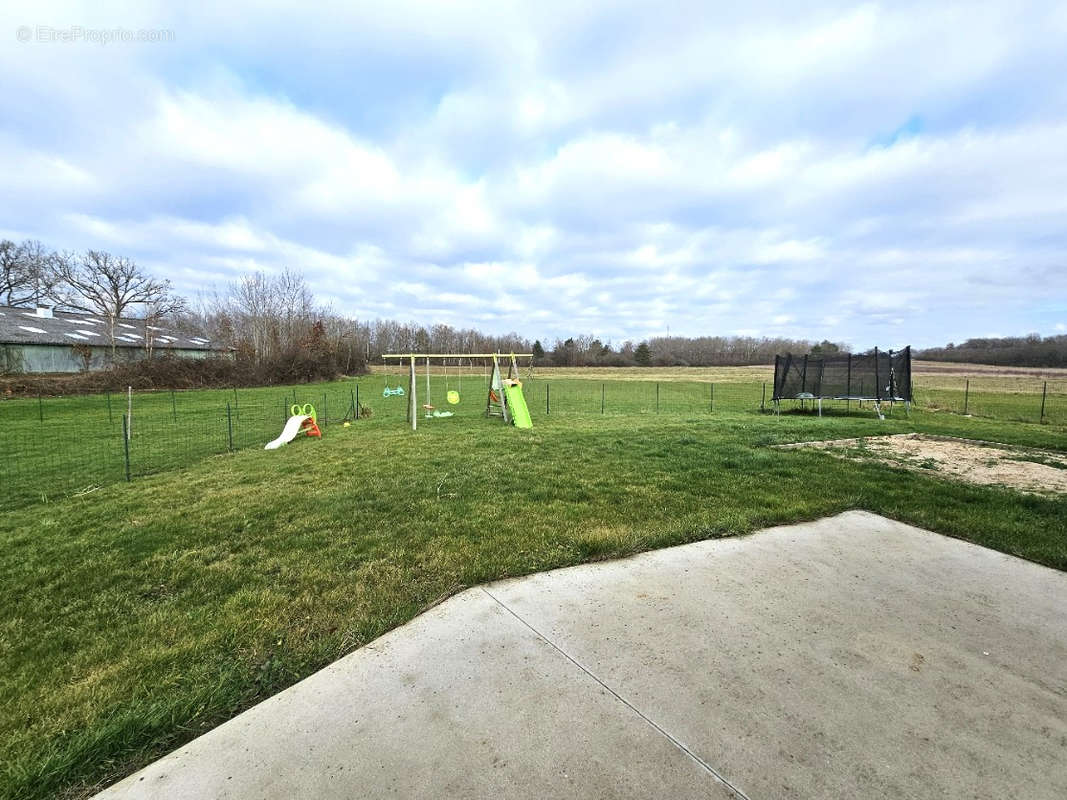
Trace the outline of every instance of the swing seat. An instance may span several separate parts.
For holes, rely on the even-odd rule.
[[[425,410],[431,411],[435,410],[435,406],[432,405],[427,403],[422,406]]]

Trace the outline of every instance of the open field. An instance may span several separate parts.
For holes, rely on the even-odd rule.
[[[1067,381],[1067,368],[1043,367],[1019,367],[978,364],[963,362],[944,362],[915,360],[913,366],[915,374],[978,378],[1038,378],[1051,381]]]
[[[977,438],[1067,453],[1067,432],[1061,426],[1016,424],[917,411],[878,422],[870,413],[819,417],[705,409],[706,395],[681,385],[670,409],[655,413],[648,390],[620,396],[630,410],[599,414],[600,385],[587,381],[559,392],[560,412],[537,416],[533,431],[519,431],[481,417],[477,405],[452,419],[427,422],[413,435],[377,393],[375,416],[344,430],[331,422],[322,441],[301,438],[279,451],[263,452],[258,435],[276,435],[282,423],[282,393],[271,389],[271,414],[243,431],[249,449],[214,456],[74,497],[58,492],[0,515],[0,599],[7,613],[0,623],[0,798],[74,796],[128,772],[388,630],[460,588],[493,579],[862,508],[1065,570],[1067,499],[1024,495],[882,464],[846,462],[816,451],[775,451],[774,444],[914,431]],[[205,396],[203,418],[217,425],[221,394]],[[242,427],[257,406],[240,394]],[[739,384],[748,405],[752,407],[756,385]],[[341,386],[329,386],[328,404],[342,401]],[[545,399],[531,387],[531,407]],[[165,415],[170,397],[155,399]]]
[[[548,367],[539,366],[532,369],[534,379],[547,380],[575,379],[599,381],[630,381],[756,383],[773,381],[774,364],[737,367]],[[376,374],[407,375],[406,367],[395,365],[375,366],[370,369]],[[464,375],[484,376],[482,368],[464,367]],[[523,364],[521,377],[526,378],[530,375],[529,366]],[[453,375],[457,373],[459,367],[449,367],[448,372]],[[442,373],[442,369],[435,365],[434,374]]]
[[[713,367],[551,367],[539,366],[533,369],[534,375],[543,379],[557,378],[573,378],[589,380],[684,381],[704,381],[745,383],[773,381],[774,367],[772,363],[765,365]],[[1067,368],[1008,367],[957,362],[943,362],[914,360],[913,375],[921,379],[920,383],[931,388],[955,388],[960,379],[973,379],[977,388],[990,391],[1003,390],[1020,385],[1030,386],[1045,380],[1053,382],[1067,383]],[[371,365],[371,371],[376,374],[406,374],[406,366],[390,365]],[[471,366],[462,366],[463,375],[483,376],[483,369]],[[456,374],[461,368],[453,366],[448,369],[450,374]],[[435,366],[435,374],[442,370]],[[528,373],[524,365],[523,376]]]

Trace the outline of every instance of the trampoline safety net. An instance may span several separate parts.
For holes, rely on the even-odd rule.
[[[809,398],[902,401],[912,401],[911,368],[911,347],[898,351],[880,351],[876,348],[865,354],[810,355],[796,356],[789,354],[776,356],[773,401]]]

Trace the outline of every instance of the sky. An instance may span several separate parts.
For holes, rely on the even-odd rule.
[[[0,237],[37,239],[59,250],[105,249],[128,257],[194,299],[252,271],[301,270],[320,299],[347,316],[443,323],[541,339],[585,333],[619,342],[666,334],[784,336],[845,342],[856,348],[938,345],[974,336],[1067,333],[1067,3],[874,3],[710,2],[392,0],[388,2],[256,3],[9,2],[0,11]]]

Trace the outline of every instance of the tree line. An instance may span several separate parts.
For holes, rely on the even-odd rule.
[[[629,339],[616,347],[593,336],[580,336],[556,340],[547,352],[539,340],[532,345],[535,363],[552,366],[587,367],[603,366],[618,367],[633,367],[742,366],[774,363],[775,355],[788,352],[824,354],[847,351],[847,345],[825,341],[817,343],[780,337],[716,336],[690,337],[655,337],[636,343]]]
[[[617,345],[589,334],[554,340],[549,348],[514,332],[498,335],[440,324],[427,325],[383,319],[359,321],[319,303],[301,273],[287,269],[271,274],[254,271],[192,302],[174,292],[169,282],[152,277],[131,259],[95,249],[80,253],[52,251],[35,241],[0,241],[0,303],[17,306],[48,302],[60,310],[90,313],[108,320],[111,348],[116,348],[116,329],[119,318],[144,321],[144,347],[152,356],[154,328],[170,327],[192,335],[206,336],[217,348],[233,352],[235,360],[260,365],[278,364],[279,379],[292,376],[292,370],[307,379],[357,373],[389,352],[532,352],[537,365],[578,367],[733,366],[773,363],[776,353],[838,352],[846,345],[784,338],[734,336],[654,337],[638,342],[628,340]]]
[[[470,328],[462,329],[440,324],[428,326],[391,320],[360,320],[338,313],[318,302],[303,275],[289,268],[273,274],[253,271],[193,301],[174,292],[168,280],[155,279],[132,259],[95,249],[77,252],[51,250],[37,241],[13,242],[5,239],[0,242],[0,305],[31,307],[41,303],[62,311],[86,313],[105,318],[112,357],[118,346],[119,320],[139,320],[147,357],[155,356],[156,329],[170,328],[191,335],[206,336],[218,350],[233,354],[233,361],[257,367],[254,373],[267,383],[283,380],[307,380],[364,372],[368,363],[389,352],[529,352],[530,341],[516,333],[493,335]],[[189,365],[180,366],[182,380],[187,380]],[[204,365],[205,371],[219,370],[218,365]],[[145,365],[143,370],[159,372],[159,368]]]
[[[472,329],[459,329],[440,324],[428,326],[391,320],[359,320],[335,312],[328,306],[317,303],[303,275],[289,270],[274,274],[254,273],[244,276],[206,298],[193,310],[184,315],[183,323],[199,330],[218,344],[232,348],[240,358],[267,360],[305,349],[314,341],[319,357],[330,359],[339,374],[355,374],[365,370],[367,362],[377,362],[386,353],[419,353],[529,352],[530,342],[518,334],[491,335]]]
[[[1056,367],[1067,367],[1067,335],[1060,335],[1043,337],[1035,333],[1020,337],[972,338],[960,344],[949,343],[943,347],[929,348],[916,352],[916,357],[925,360],[976,363],[1001,366]]]

